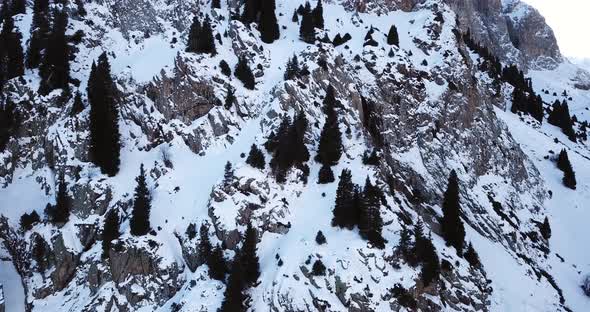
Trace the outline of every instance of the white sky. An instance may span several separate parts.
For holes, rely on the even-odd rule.
[[[522,0],[537,8],[546,19],[548,24],[554,31],[558,41],[562,54],[567,57],[584,58],[590,58],[590,38],[587,33],[590,29],[590,0]]]

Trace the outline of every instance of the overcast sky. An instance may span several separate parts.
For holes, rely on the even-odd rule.
[[[546,19],[547,23],[551,26],[554,31],[558,41],[563,56],[579,58],[590,58],[590,37],[588,33],[590,30],[590,0],[522,0],[537,8]]]

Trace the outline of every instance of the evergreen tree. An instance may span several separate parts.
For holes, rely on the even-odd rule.
[[[19,226],[20,224],[21,229],[26,232],[27,231],[31,229],[32,229],[33,225],[39,222],[40,222],[40,217],[36,211],[34,211],[29,214],[25,213],[21,216]]]
[[[151,195],[147,185],[146,173],[143,164],[140,167],[140,175],[136,179],[137,184],[135,190],[133,208],[130,223],[131,234],[135,236],[142,236],[148,234],[151,228],[150,223],[151,199]]]
[[[234,75],[243,83],[245,88],[252,90],[255,88],[255,78],[249,66],[247,61],[245,57],[240,57],[234,71]]]
[[[230,68],[228,63],[224,60],[221,60],[220,63],[220,67],[222,74],[223,74],[228,77],[232,76],[231,75],[231,68]]]
[[[385,241],[381,235],[383,224],[383,222],[380,211],[381,202],[380,195],[380,191],[377,186],[372,184],[369,178],[367,177],[363,193],[363,198],[360,211],[359,222],[359,231],[364,238],[370,241],[370,243],[379,248],[384,248]]]
[[[306,2],[302,15],[302,19],[300,27],[300,36],[301,40],[312,45],[315,41],[315,31],[314,18],[309,2]]]
[[[297,23],[299,22],[299,15],[297,11],[298,10],[295,10],[292,17],[292,22]]]
[[[291,141],[289,140],[292,126],[290,117],[286,114],[283,118],[275,136],[270,137],[266,145],[273,153],[273,157],[269,164],[275,177],[279,183],[285,182],[287,173],[293,163],[293,146]]]
[[[46,48],[41,61],[39,72],[41,79],[39,90],[40,93],[45,95],[56,89],[62,89],[67,92],[69,91],[69,83],[70,77],[69,73],[70,67],[69,63],[70,55],[70,49],[68,45],[68,40],[65,33],[68,25],[68,17],[64,10],[54,10],[53,26],[51,31],[48,36]]]
[[[472,267],[479,268],[481,264],[480,261],[479,257],[477,253],[473,247],[472,243],[469,243],[469,244],[466,251],[464,255],[464,257],[467,261]]]
[[[241,18],[242,22],[247,25],[253,22],[257,22],[260,13],[261,7],[261,0],[245,0],[244,3],[244,9]],[[274,7],[273,10],[274,12]]]
[[[210,18],[207,14],[202,24],[196,15],[194,18],[189,31],[189,36],[187,44],[186,51],[189,52],[201,54],[216,54],[216,49],[215,42]]]
[[[446,192],[445,191],[442,210],[443,210],[443,217],[441,221],[441,227],[444,238],[448,246],[454,246],[459,256],[463,251],[465,232],[463,223],[460,214],[460,207],[459,188],[458,179],[455,171],[453,170],[450,175]]]
[[[224,171],[224,178],[223,182],[224,186],[229,186],[232,184],[235,177],[233,168],[232,163],[228,161],[225,166]]]
[[[90,106],[90,158],[97,166],[101,168],[101,172],[110,176],[114,176],[118,173],[120,164],[120,151],[121,147],[118,120],[118,107],[115,97],[116,88],[111,76],[110,67],[106,53],[102,53],[97,64],[93,63],[88,82],[87,93]]]
[[[266,43],[271,43],[280,38],[280,34],[279,27],[275,13],[275,0],[261,0],[260,22],[259,29],[261,36],[262,41]]]
[[[322,0],[318,0],[317,3],[316,7],[313,9],[312,13],[313,19],[313,23],[315,28],[324,29],[324,24],[323,11]]]
[[[403,256],[407,258],[410,253],[412,249],[412,244],[410,235],[410,231],[404,226],[403,225],[400,231],[400,237],[398,245],[398,249],[401,253]]]
[[[246,297],[244,294],[246,283],[244,277],[244,271],[241,261],[241,255],[236,252],[233,262],[230,275],[227,284],[222,304],[218,312],[246,312],[247,308],[245,305]]]
[[[235,92],[234,88],[230,85],[229,84],[226,97],[224,107],[229,110],[235,101],[236,101]]]
[[[428,287],[434,280],[438,278],[440,270],[440,265],[438,256],[435,248],[430,238],[424,238],[424,257],[422,262],[421,279],[424,285],[424,286]]]
[[[334,174],[330,166],[324,165],[323,164],[319,171],[318,180],[318,184],[328,184],[334,182],[335,180]]]
[[[5,17],[2,24],[2,30],[0,33],[0,88],[3,86],[5,81],[20,76],[24,75],[24,57],[21,42],[21,34],[15,29],[13,17],[9,15],[10,16]]]
[[[29,41],[29,45],[27,51],[27,57],[26,62],[27,68],[35,68],[39,67],[41,61],[42,55],[41,53],[46,44],[47,36],[49,32],[49,23],[48,19],[49,5],[49,0],[35,0],[33,7],[33,21],[31,27],[31,37]]]
[[[37,268],[38,272],[43,274],[45,272],[47,264],[46,261],[46,243],[42,236],[38,235],[34,237],[36,238],[35,239],[33,248],[31,252],[32,254],[32,258],[36,261],[37,265]]]
[[[11,10],[11,14],[14,15],[21,14],[25,14],[26,12],[26,1],[24,0],[12,0]]]
[[[571,166],[567,152],[565,149],[562,149],[558,157],[557,162],[557,166],[560,170],[564,171],[569,167],[567,166],[571,167]]]
[[[194,16],[193,19],[189,32],[188,40],[186,50],[186,52],[189,52],[198,53],[199,49],[199,39],[202,27],[200,21],[197,16]]]
[[[109,258],[109,249],[110,251],[112,241],[120,237],[120,221],[118,212],[115,210],[110,210],[105,217],[103,228],[102,237],[102,251],[103,249],[102,258]]]
[[[74,116],[78,114],[84,110],[84,106],[82,98],[80,92],[77,92],[75,97],[74,100],[70,114],[70,116]]]
[[[58,190],[56,196],[56,203],[52,210],[50,217],[50,221],[57,224],[63,224],[68,222],[70,214],[71,208],[71,199],[69,196],[65,179],[63,174],[61,174],[59,180]]]
[[[553,104],[552,109],[548,117],[548,122],[553,125],[557,126],[561,128],[563,133],[566,134],[571,141],[576,142],[576,136],[575,132],[573,128],[573,122],[570,116],[569,108],[567,102],[564,100],[561,104],[558,100]]]
[[[221,0],[212,0],[211,3],[211,7],[214,9],[219,9],[221,8],[220,1]]]
[[[326,237],[324,235],[322,231],[318,231],[315,238],[316,242],[318,245],[322,245],[327,243]]]
[[[351,229],[355,226],[356,216],[355,217],[356,212],[354,208],[354,185],[352,181],[352,176],[351,171],[347,169],[343,169],[339,179],[339,182],[336,194],[336,200],[333,215],[332,224],[333,226],[344,227]]]
[[[208,263],[207,262],[211,256],[212,250],[212,246],[209,238],[208,229],[205,223],[203,223],[200,228],[199,231],[199,238],[198,251],[199,255],[198,255],[201,262],[206,263]]]
[[[227,265],[224,257],[223,250],[218,244],[212,251],[210,256],[207,259],[207,264],[209,268],[209,276],[214,279],[221,281],[225,281],[225,275],[227,271]]]
[[[391,45],[399,46],[399,38],[396,26],[394,25],[392,25],[388,33],[387,38],[387,42],[390,46]]]
[[[305,134],[307,131],[308,125],[308,121],[304,111],[300,110],[295,117],[292,125],[289,130],[289,140],[293,146],[293,161],[295,165],[300,165],[309,160],[310,155],[306,145],[305,144]]]
[[[246,159],[246,163],[255,168],[257,168],[263,170],[265,167],[265,159],[263,154],[261,150],[254,144],[252,144],[249,154],[248,158]]]
[[[326,269],[325,264],[324,266],[323,262],[319,259],[315,261],[312,268],[312,272],[311,272],[313,276],[321,276],[325,275]]]
[[[324,111],[326,115],[324,126],[322,130],[316,160],[326,166],[332,166],[337,164],[342,154],[342,143],[341,134],[338,123],[337,116],[335,109],[336,103],[334,87],[329,86],[324,101]]]
[[[298,60],[296,56],[294,54],[293,58],[288,61],[284,75],[284,79],[287,80],[292,80],[300,76],[300,69]]]
[[[577,182],[576,181],[575,173],[570,165],[564,170],[563,183],[565,186],[571,189],[575,190]]]
[[[551,236],[551,229],[548,218],[546,216],[544,220],[540,227],[540,232],[542,236],[545,240],[548,240]]]
[[[257,255],[257,234],[251,223],[248,223],[243,244],[240,254],[241,256],[240,263],[244,272],[244,281],[249,285],[255,285],[260,275],[259,259]]]
[[[19,127],[20,120],[18,112],[15,104],[11,101],[7,99],[3,106],[0,102],[0,152],[4,151],[11,137],[15,134]],[[1,89],[1,83],[0,85],[0,91]]]

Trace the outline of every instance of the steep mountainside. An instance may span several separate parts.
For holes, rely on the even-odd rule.
[[[562,58],[552,31],[537,11],[518,0],[324,0],[322,13],[314,0],[307,13],[303,1],[278,0],[272,15],[272,0],[263,0],[251,16],[247,9],[259,1],[172,0],[94,1],[52,1],[45,13],[52,30],[59,26],[59,11],[69,16],[64,38],[70,54],[67,84],[44,93],[47,83],[59,75],[59,66],[44,69],[60,36],[46,35],[40,68],[33,66],[5,81],[0,94],[0,283],[4,284],[8,311],[298,311],[587,311],[590,301],[581,286],[590,270],[590,252],[580,240],[590,234],[586,223],[590,216],[590,150],[586,142],[590,86],[590,74]],[[18,0],[2,4],[3,30],[12,18],[24,51],[31,49],[40,0],[18,12]],[[104,174],[97,155],[118,159],[106,142],[116,125],[120,139],[120,165],[115,174]],[[337,226],[338,203],[347,203],[351,226]],[[137,210],[150,203],[147,234],[142,232]],[[252,277],[252,245],[259,262],[260,276]],[[260,149],[264,167],[250,157],[252,144]],[[343,153],[332,162],[333,149],[341,139]],[[273,15],[278,23],[279,37],[267,40],[272,33]],[[562,176],[575,170],[576,186]],[[59,207],[68,207],[67,219],[60,219]],[[562,150],[569,156],[570,171],[563,164]],[[4,69],[12,52],[2,51]],[[113,111],[117,117],[115,126],[108,121]],[[300,34],[312,20],[311,33]]]

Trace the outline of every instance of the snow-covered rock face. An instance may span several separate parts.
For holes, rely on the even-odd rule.
[[[548,213],[547,202],[568,192],[543,175],[554,168],[543,163],[547,151],[534,145],[535,140],[551,142],[550,137],[562,138],[541,125],[505,112],[510,104],[512,86],[492,81],[481,69],[481,59],[465,46],[459,34],[467,29],[506,64],[515,63],[529,69],[542,89],[572,92],[577,114],[584,118],[582,103],[589,99],[587,74],[563,63],[552,33],[538,12],[517,0],[380,0],[337,0],[324,2],[325,29],[319,37],[349,33],[353,39],[338,47],[328,43],[306,44],[298,39],[299,25],[290,19],[300,3],[296,1],[276,1],[281,38],[273,44],[263,43],[255,26],[231,19],[224,0],[221,9],[211,10],[209,1],[96,1],[86,4],[87,17],[79,16],[75,5],[70,3],[70,35],[80,28],[86,33],[72,64],[72,76],[81,81],[78,92],[85,93],[90,65],[103,50],[108,52],[117,85],[123,146],[121,171],[116,177],[106,177],[88,161],[89,109],[70,117],[73,100],[54,92],[45,97],[36,93],[39,84],[36,70],[8,83],[2,93],[19,105],[20,127],[0,157],[0,207],[7,218],[0,218],[0,239],[24,282],[26,307],[33,311],[215,311],[220,305],[226,285],[210,278],[197,250],[198,240],[187,235],[188,224],[207,224],[212,243],[223,245],[227,261],[241,245],[245,225],[250,221],[258,230],[261,279],[250,291],[251,311],[407,311],[392,290],[396,283],[407,289],[421,311],[508,311],[524,305],[535,311],[583,311],[585,304],[571,264],[587,271],[590,264],[563,244],[552,246],[539,235],[539,224]],[[313,160],[325,116],[321,104],[330,84],[336,91],[338,117],[345,152],[334,172],[349,168],[357,185],[369,177],[384,191],[381,208],[386,249],[372,248],[353,231],[330,227],[337,183],[316,184],[320,165],[310,159],[308,183],[301,182],[304,171],[293,168],[284,184],[277,183],[268,169],[258,170],[246,165],[243,155],[253,143],[261,147],[283,116],[303,111],[310,122],[305,141]],[[468,234],[484,264],[483,269],[473,268],[442,241],[440,225],[442,195],[451,169],[457,171],[460,180],[462,215]],[[441,280],[428,288],[419,280],[420,267],[412,267],[401,258],[397,245],[402,227],[411,227],[419,218],[425,222],[425,233],[430,233],[442,263]],[[23,233],[17,226],[19,216],[34,209],[39,213],[54,200],[57,176],[64,172],[72,200],[72,218],[61,228],[44,222]],[[153,233],[139,239],[128,234],[135,176],[144,163],[153,197],[151,218]],[[199,55],[183,52],[193,15],[212,17],[217,55]],[[107,211],[115,209],[123,214],[122,235],[110,248],[108,261],[101,257],[102,224]],[[235,77],[222,75],[219,64],[224,59],[233,71],[239,57],[246,57],[257,81],[256,90],[247,90]],[[282,77],[288,58],[293,55],[309,68],[310,74],[287,82]],[[567,146],[557,139],[548,146],[556,151],[564,146],[577,151],[573,165],[587,165],[588,148],[583,143]],[[378,166],[363,164],[362,153],[375,147],[382,149]],[[43,241],[46,271],[41,272],[33,255],[38,241]],[[232,183],[221,183],[225,161],[231,161],[236,169]],[[386,36],[392,23],[398,27],[400,47],[387,45]],[[320,258],[327,268],[325,276],[311,275],[312,264]],[[589,198],[585,171],[579,180],[579,199]],[[223,104],[229,88],[234,88],[236,98],[228,110]],[[31,14],[15,17],[23,33]],[[567,73],[567,81],[535,78]],[[364,46],[366,33],[371,30],[376,46]],[[321,229],[328,243],[320,246],[314,240]],[[568,229],[564,220],[553,233],[560,239],[559,227]],[[557,252],[564,253],[567,259],[557,262]],[[228,1],[235,11],[238,1]]]

